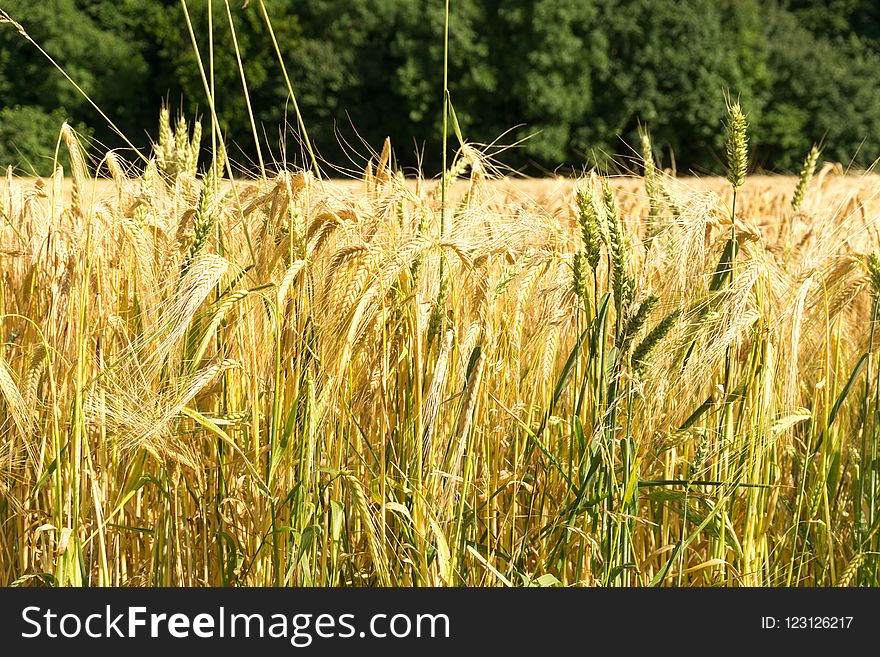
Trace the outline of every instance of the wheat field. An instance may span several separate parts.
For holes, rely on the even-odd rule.
[[[406,179],[396,168],[390,145],[374,156],[359,180],[335,182],[295,168],[254,180],[225,178],[222,160],[199,172],[187,127],[174,131],[164,117],[162,135],[145,170],[124,164],[115,153],[89,163],[70,127],[61,131],[73,165],[44,181],[6,175],[0,190],[0,584],[29,586],[537,586],[878,585],[878,577],[878,296],[880,291],[878,178],[808,161],[801,177],[734,175],[724,178],[674,178],[655,168],[647,140],[641,176],[515,181],[499,176],[479,151],[465,144],[443,180]]]

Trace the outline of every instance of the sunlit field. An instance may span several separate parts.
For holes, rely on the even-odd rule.
[[[222,159],[198,170],[189,134],[168,127],[145,167],[125,164],[114,154],[88,162],[72,129],[61,132],[73,166],[46,179],[5,178],[0,187],[0,581],[5,585],[240,586],[878,585],[879,408],[876,324],[880,286],[877,180],[808,158],[801,177],[738,177],[735,151],[729,178],[672,178],[656,168],[646,136],[638,176],[529,180],[502,179],[474,147],[460,149],[443,181],[406,179],[396,167],[390,146],[373,156],[360,179],[341,182],[289,167],[255,180],[231,179]]]

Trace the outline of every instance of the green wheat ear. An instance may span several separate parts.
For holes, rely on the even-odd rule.
[[[607,180],[603,180],[603,193],[608,231],[608,249],[611,257],[612,273],[612,285],[614,296],[623,320],[628,316],[633,301],[635,290],[635,284],[629,272],[630,251],[628,242],[611,186]]]
[[[428,330],[428,342],[430,343],[435,336],[441,335],[441,330],[443,327],[443,322],[446,305],[450,292],[450,288],[448,276],[442,276],[439,283],[438,294],[430,314]]]
[[[624,342],[625,346],[624,351],[628,349],[634,338],[645,325],[649,316],[660,299],[656,294],[650,293],[639,305],[636,311],[629,319],[625,326],[624,333],[625,338]]]
[[[651,354],[659,342],[667,335],[677,322],[682,312],[680,308],[677,308],[664,317],[646,336],[636,347],[633,352],[631,359],[632,363],[637,374],[643,375],[647,368],[647,362]]]
[[[578,220],[581,230],[581,234],[584,250],[584,256],[590,267],[594,270],[598,267],[601,254],[601,243],[602,237],[601,220],[594,201],[592,190],[579,187],[576,193],[576,198],[578,213]]]
[[[747,133],[748,125],[746,117],[738,101],[728,105],[728,113],[726,149],[728,164],[728,172],[727,177],[732,186],[736,189],[742,186],[746,175],[748,156],[748,138]]]
[[[582,300],[587,301],[589,296],[588,276],[587,272],[588,260],[585,251],[579,251],[574,254],[573,263],[573,285],[576,295]]]
[[[699,475],[704,463],[709,455],[711,444],[711,434],[704,434],[698,444],[689,468],[687,477],[688,481],[692,481]]]
[[[181,276],[185,275],[196,258],[200,255],[207,243],[216,221],[217,208],[215,167],[213,165],[206,173],[200,195],[193,222],[194,239],[184,259],[181,271]]]
[[[875,251],[867,257],[866,265],[870,278],[870,282],[873,296],[877,299],[880,299],[880,257]]]
[[[646,248],[659,231],[658,223],[660,211],[660,193],[657,176],[657,172],[650,137],[647,131],[640,132],[641,140],[645,190],[649,200],[649,215],[646,233]]]
[[[804,199],[806,190],[814,174],[821,151],[821,150],[815,143],[806,157],[802,168],[800,172],[798,181],[791,203],[792,209],[796,212],[799,210]]]
[[[160,173],[164,176],[168,174],[173,164],[176,148],[174,135],[170,123],[170,111],[163,103],[159,113],[159,141],[156,147],[156,162]]]

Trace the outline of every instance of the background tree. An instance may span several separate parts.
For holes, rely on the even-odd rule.
[[[130,20],[137,3],[133,0],[124,0],[120,3],[65,0],[37,3],[26,0],[4,0],[3,9],[20,21],[31,36],[64,67],[71,76],[98,105],[115,120],[123,131],[142,144],[146,143],[145,128],[155,122],[150,107],[157,104],[149,84],[150,70],[145,54],[146,44],[138,35],[137,23]],[[64,119],[91,126],[95,141],[115,145],[119,142],[94,109],[45,59],[36,49],[7,24],[0,26],[0,74],[0,103],[3,107],[3,138],[0,143],[4,161],[44,173],[51,170],[51,160],[61,123]],[[139,2],[143,9],[150,4]]]
[[[452,0],[450,22],[450,89],[458,119],[469,141],[517,146],[497,153],[501,163],[533,174],[630,156],[641,124],[649,128],[665,166],[675,162],[678,171],[721,172],[719,117],[723,115],[726,92],[738,97],[751,116],[753,165],[768,170],[794,171],[813,142],[824,138],[826,156],[863,166],[880,156],[880,6],[869,0]],[[444,0],[265,0],[311,138],[319,154],[340,173],[362,167],[366,158],[390,136],[401,164],[434,175],[440,168]],[[179,0],[3,0],[3,6],[69,73],[139,148],[155,135],[159,104],[210,120],[205,91]],[[47,174],[61,121],[69,120],[94,136],[93,154],[124,145],[84,98],[9,24],[0,27],[0,162]],[[298,133],[286,85],[257,2],[229,2],[265,158],[302,165]],[[213,0],[213,77],[218,117],[234,160],[247,170],[256,169],[256,145],[248,116],[224,0]],[[208,0],[186,0],[204,65],[208,68],[209,40]]]

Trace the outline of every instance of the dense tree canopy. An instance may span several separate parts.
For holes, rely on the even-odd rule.
[[[828,158],[865,165],[880,156],[880,8],[871,0],[451,0],[449,81],[451,99],[466,139],[496,146],[500,162],[532,173],[628,156],[642,125],[649,129],[666,166],[674,162],[679,171],[720,171],[722,143],[720,124],[726,93],[739,97],[750,113],[754,164],[764,169],[793,170],[814,141],[823,140]],[[440,166],[444,0],[264,0],[310,136],[322,158],[343,168],[363,165],[363,157],[390,135],[402,164],[434,174]],[[0,0],[0,4],[139,148],[155,138],[157,110],[163,101],[189,114],[209,115],[207,97],[181,0]],[[265,158],[300,160],[301,148],[287,87],[258,1],[186,0],[186,5],[205,70],[214,86],[218,118],[234,160],[246,169],[255,166],[256,149],[229,19],[233,27]],[[50,168],[61,121],[68,120],[94,139],[94,153],[124,144],[90,104],[13,25],[0,24],[0,162],[43,174]]]

